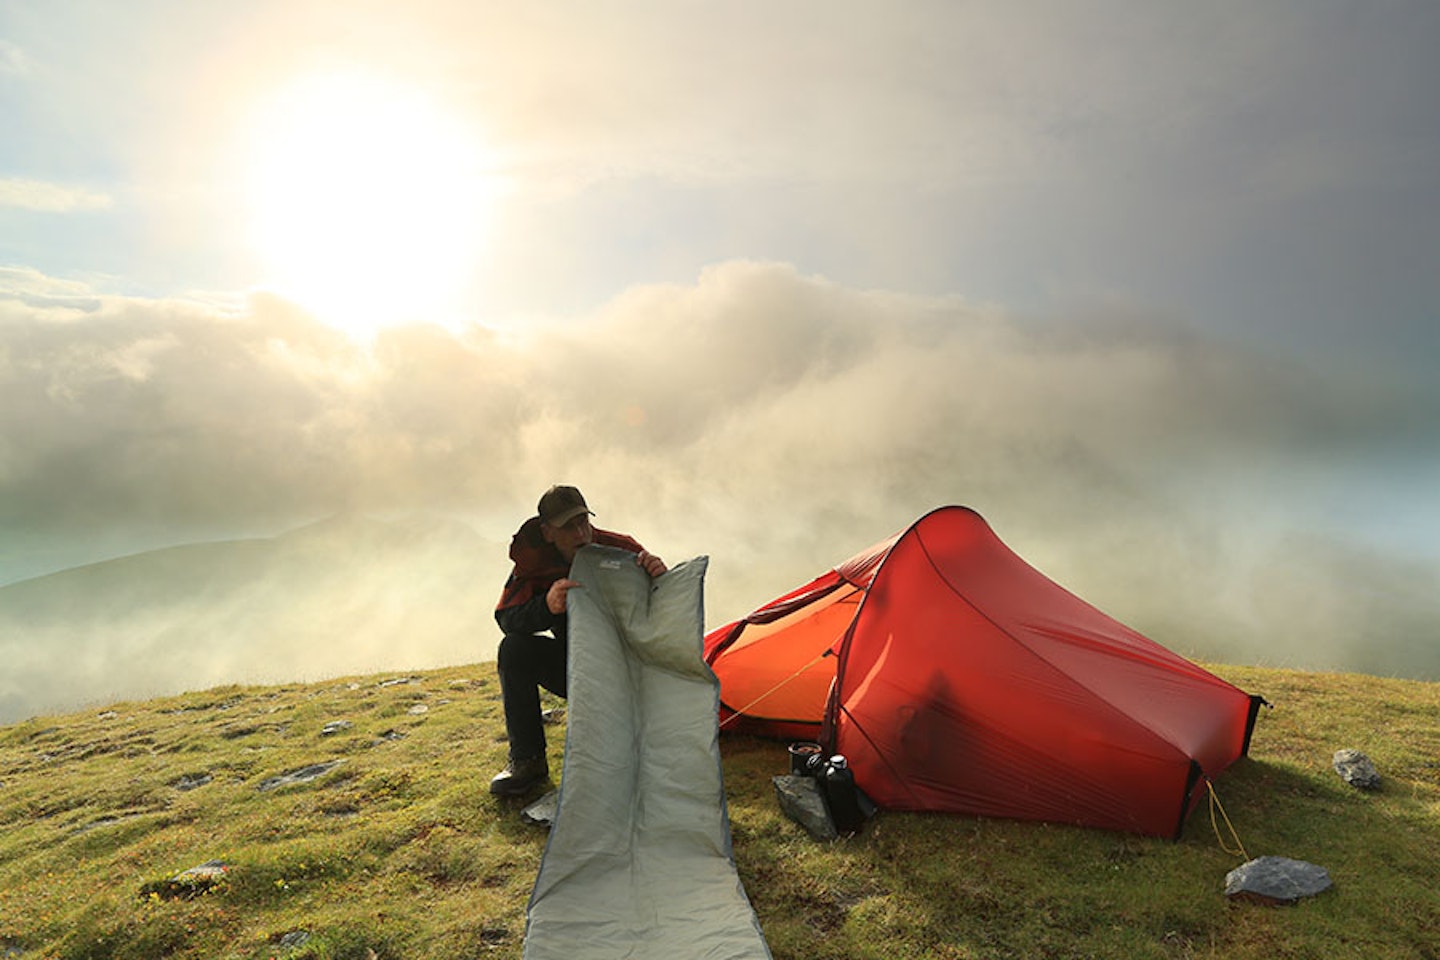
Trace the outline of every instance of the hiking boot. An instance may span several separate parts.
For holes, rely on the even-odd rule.
[[[508,797],[521,796],[549,777],[548,763],[545,754],[522,760],[511,758],[504,769],[490,781],[490,791],[493,795]]]

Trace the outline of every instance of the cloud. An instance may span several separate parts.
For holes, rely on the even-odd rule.
[[[1316,666],[1401,662],[1440,675],[1433,656],[1393,653],[1440,625],[1426,604],[1437,563],[1363,546],[1330,507],[1365,492],[1333,485],[1359,463],[1377,472],[1435,446],[1435,403],[1396,384],[1306,369],[1187,334],[1115,305],[1061,318],[1028,318],[958,299],[855,289],[778,264],[735,261],[712,266],[691,284],[637,286],[592,315],[505,332],[476,326],[458,335],[433,326],[388,330],[368,351],[281,301],[259,297],[234,316],[191,302],[104,298],[95,310],[43,308],[0,297],[0,524],[11,544],[94,538],[97,532],[273,530],[338,511],[463,513],[500,543],[550,482],[574,482],[588,492],[601,524],[630,532],[669,560],[709,554],[711,625],[740,614],[948,502],[975,506],[1021,556],[1096,605],[1187,653]],[[1320,616],[1319,595],[1340,615]]]
[[[0,179],[0,207],[11,207],[41,212],[66,213],[81,210],[103,209],[111,206],[112,200],[108,195],[80,187],[63,185],[44,181],[15,178]]]
[[[1014,6],[914,3],[901,18],[860,3],[673,5],[646,3],[567,10],[560,30],[553,10],[436,1],[397,7],[308,0],[155,20],[156,11],[65,22],[68,41],[11,117],[26,169],[56,180],[77,162],[122,179],[144,222],[110,216],[98,241],[90,218],[74,217],[27,241],[26,259],[134,277],[139,284],[247,285],[235,197],[252,100],[319,66],[361,63],[423,85],[489,142],[509,192],[477,288],[508,312],[564,312],[611,295],[619,283],[692,277],[703,264],[740,255],[784,260],[858,286],[962,294],[1031,308],[1114,289],[1220,328],[1301,348],[1407,359],[1434,351],[1436,218],[1428,215],[1440,164],[1430,99],[1440,64],[1427,48],[1440,6],[1399,3],[1360,20],[1304,2],[1146,7],[1113,2]]]
[[[0,266],[0,300],[17,300],[36,307],[76,307],[94,309],[98,307],[100,302],[92,288],[82,281],[51,277],[33,268],[16,266]]]
[[[29,59],[21,48],[10,42],[0,39],[0,75],[24,75],[30,71],[30,63]]]

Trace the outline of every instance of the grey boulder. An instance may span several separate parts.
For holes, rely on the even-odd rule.
[[[1370,790],[1380,787],[1381,778],[1372,762],[1365,754],[1353,749],[1336,750],[1332,760],[1334,769],[1346,782],[1358,788]]]
[[[1290,905],[1303,898],[1316,896],[1332,886],[1327,869],[1306,862],[1278,856],[1264,856],[1249,861],[1227,873],[1225,893],[1228,898],[1249,900],[1270,905]]]
[[[772,780],[780,808],[788,817],[804,827],[811,836],[820,840],[833,840],[839,836],[815,777],[795,775],[772,776]]]

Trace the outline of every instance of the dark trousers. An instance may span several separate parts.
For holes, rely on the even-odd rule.
[[[519,760],[530,759],[545,753],[546,742],[541,713],[539,687],[564,698],[567,692],[567,642],[545,634],[504,636],[498,648],[497,661],[511,759]]]

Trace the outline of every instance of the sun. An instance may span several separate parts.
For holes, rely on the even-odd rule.
[[[249,133],[247,201],[251,241],[262,271],[262,284],[358,339],[371,338],[382,326],[420,321],[453,324],[466,303],[478,259],[489,237],[500,181],[491,171],[477,131],[460,122],[423,91],[386,78],[355,72],[333,72],[297,79],[259,109]]]

